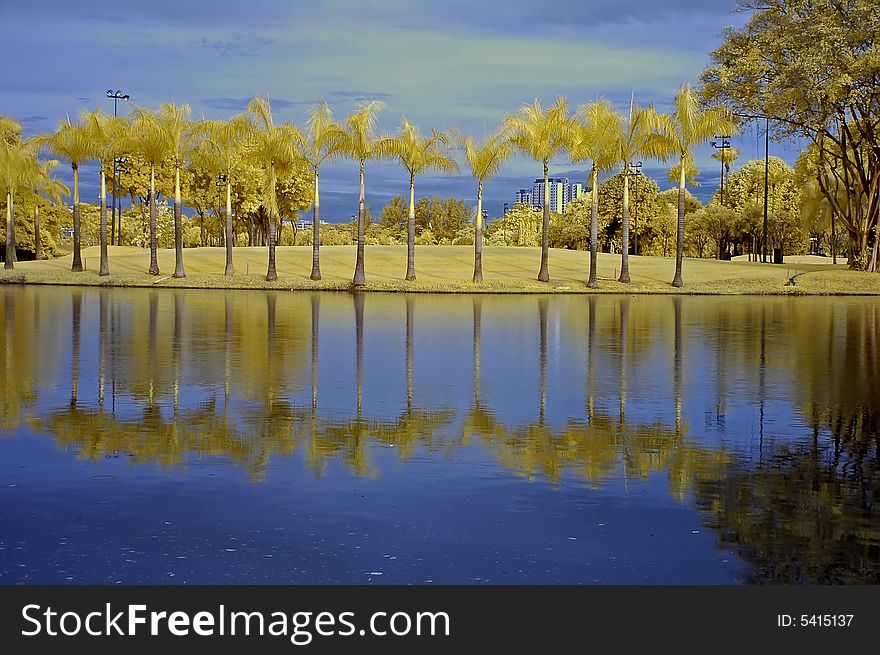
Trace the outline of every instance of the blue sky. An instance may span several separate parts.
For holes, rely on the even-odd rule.
[[[707,62],[707,53],[719,44],[723,27],[744,24],[749,14],[732,12],[733,0],[630,0],[624,3],[588,0],[541,3],[523,0],[436,0],[431,2],[331,0],[313,1],[251,0],[233,3],[221,0],[61,1],[0,0],[5,27],[0,46],[0,60],[5,62],[0,98],[0,112],[20,119],[29,134],[49,130],[66,115],[100,106],[113,111],[104,93],[111,87],[131,94],[132,103],[156,108],[163,101],[189,102],[195,117],[226,118],[240,111],[255,93],[269,93],[277,120],[302,121],[308,105],[325,98],[338,118],[343,118],[360,98],[371,97],[386,102],[379,131],[394,132],[404,114],[425,131],[453,126],[476,137],[492,132],[507,114],[537,97],[545,105],[564,94],[573,107],[602,94],[624,109],[634,92],[635,102],[667,110],[680,83],[695,82]],[[334,221],[347,220],[356,210],[357,168],[344,162],[322,168],[322,219]],[[491,216],[498,215],[519,187],[530,186],[541,165],[518,157],[485,187],[485,202]],[[367,200],[376,215],[391,196],[407,192],[408,178],[398,166],[383,162],[367,168]],[[437,194],[471,199],[475,192],[470,178],[425,176],[416,181],[417,196]],[[702,187],[693,191],[704,198],[718,185],[718,167],[708,146],[698,153]],[[573,166],[562,158],[551,165],[551,174],[584,181],[586,168]],[[753,130],[733,139],[745,159],[760,157]],[[97,186],[83,167],[83,199],[96,197]],[[648,161],[644,168],[666,189],[665,169]],[[792,162],[796,148],[771,143],[771,152]],[[131,108],[121,102],[120,114]]]

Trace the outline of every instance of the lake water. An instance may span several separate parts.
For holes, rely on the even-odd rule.
[[[0,375],[0,583],[283,583],[658,583],[880,583],[880,435],[880,310],[876,299],[832,298],[406,295],[47,288],[0,288],[3,366]]]

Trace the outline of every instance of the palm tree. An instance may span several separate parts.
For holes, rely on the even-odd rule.
[[[112,168],[118,147],[116,136],[119,131],[119,126],[122,119],[110,117],[98,108],[91,112],[83,112],[80,119],[89,131],[89,137],[92,142],[95,154],[99,162],[100,176],[100,259],[99,276],[109,275],[107,220],[106,183],[105,171],[108,166]]]
[[[618,146],[617,141],[622,133],[622,118],[606,99],[599,99],[592,103],[579,106],[577,112],[580,123],[576,128],[571,151],[571,159],[573,163],[588,160],[592,161],[590,180],[592,206],[590,236],[590,271],[588,284],[589,288],[597,288],[597,261],[599,180],[599,171],[609,171],[615,164],[615,153]]]
[[[383,157],[397,158],[410,175],[407,241],[407,270],[405,279],[413,282],[416,278],[414,259],[415,231],[415,208],[414,181],[416,176],[429,171],[455,173],[459,171],[458,164],[443,150],[449,143],[448,135],[433,129],[430,137],[422,137],[418,128],[404,117],[398,136],[381,138],[376,147],[376,153]]]
[[[185,155],[184,151],[190,136],[191,125],[188,120],[191,110],[188,104],[178,105],[169,102],[161,105],[158,119],[159,125],[165,133],[165,140],[169,149],[168,155],[172,160],[175,176],[174,217],[175,252],[175,270],[173,276],[177,278],[185,277],[183,258],[182,211],[180,172],[184,164]]]
[[[358,240],[356,262],[353,282],[353,286],[362,286],[366,283],[364,265],[365,227],[365,194],[364,175],[365,161],[376,157],[376,147],[375,126],[378,114],[384,107],[384,103],[376,100],[358,102],[357,110],[346,118],[346,128],[343,149],[346,154],[359,162]]]
[[[516,115],[508,116],[504,124],[504,130],[511,144],[518,150],[543,164],[544,191],[541,264],[537,279],[543,282],[549,282],[549,231],[550,227],[549,184],[549,164],[551,159],[570,147],[573,126],[568,117],[567,101],[566,97],[558,97],[554,105],[544,111],[537,99],[530,105],[524,105]]]
[[[28,147],[18,142],[11,144],[4,139],[0,151],[0,182],[6,191],[6,241],[4,265],[4,269],[13,269],[16,258],[15,215],[14,208],[14,202],[15,194],[24,187],[30,186],[35,179],[39,165],[35,153]]]
[[[21,145],[21,139],[22,125],[13,119],[0,115],[0,182],[6,191],[6,231],[4,269],[13,269],[15,260],[15,242],[14,210],[13,205],[15,191],[19,183],[24,165],[24,152]]]
[[[675,98],[675,110],[672,116],[660,115],[655,137],[649,144],[650,154],[665,161],[669,157],[678,156],[679,191],[676,252],[676,267],[672,286],[681,287],[683,283],[682,274],[685,196],[686,180],[688,169],[694,167],[694,159],[691,150],[695,146],[705,143],[716,134],[725,134],[732,131],[736,125],[728,109],[716,108],[701,110],[699,106],[698,95],[690,84],[682,84]]]
[[[80,215],[79,198],[79,167],[82,162],[95,158],[95,143],[91,135],[90,126],[81,122],[75,125],[68,117],[59,123],[54,133],[46,135],[37,135],[32,141],[37,148],[46,149],[70,163],[73,174],[73,251],[72,272],[82,272]]]
[[[150,231],[150,260],[149,275],[159,275],[159,269],[157,255],[157,217],[155,171],[158,166],[168,157],[172,155],[175,145],[169,141],[169,132],[164,128],[155,112],[138,106],[132,113],[132,121],[126,137],[123,141],[125,149],[141,156],[150,165],[150,188],[149,195]]]
[[[321,280],[319,253],[320,240],[319,166],[327,159],[337,157],[343,152],[346,139],[346,134],[339,124],[333,120],[332,113],[328,105],[324,100],[308,109],[307,130],[305,138],[295,141],[295,145],[299,150],[302,157],[308,164],[312,172],[314,181],[313,222],[313,258],[310,279]]]
[[[477,144],[472,137],[466,137],[463,141],[465,156],[470,167],[472,175],[478,182],[476,215],[475,220],[474,256],[474,264],[473,283],[482,282],[482,241],[483,219],[482,212],[483,182],[496,175],[502,163],[508,159],[512,152],[512,144],[499,134],[490,137],[481,144]]]
[[[630,225],[629,214],[629,178],[631,174],[631,162],[638,157],[651,155],[653,150],[649,149],[649,142],[654,135],[652,130],[656,127],[658,120],[657,115],[652,106],[641,108],[631,105],[628,119],[620,122],[621,130],[619,137],[615,139],[616,143],[615,163],[623,164],[622,237],[620,282],[627,283],[631,281],[629,269],[629,229]]]
[[[277,279],[275,255],[278,204],[276,190],[277,170],[290,167],[301,161],[294,147],[294,143],[303,143],[303,137],[293,124],[286,123],[279,127],[275,126],[272,115],[270,102],[267,97],[257,96],[247,105],[247,111],[258,124],[252,131],[249,138],[248,155],[265,170],[263,194],[263,205],[268,215],[269,239],[268,238],[269,257],[266,281],[273,281]]]
[[[225,176],[226,198],[225,243],[226,261],[224,274],[228,276],[234,275],[233,253],[233,235],[231,190],[233,182],[233,173],[237,168],[241,161],[242,150],[241,145],[246,139],[252,127],[246,115],[240,114],[228,121],[216,120],[202,121],[195,130],[196,134],[204,135],[206,144],[212,149],[221,160]]]
[[[35,260],[42,260],[43,256],[40,229],[40,200],[47,197],[58,203],[61,203],[61,195],[69,195],[70,191],[66,185],[52,175],[52,171],[59,165],[58,160],[49,160],[41,165],[32,190],[34,195],[34,228],[35,250]]]

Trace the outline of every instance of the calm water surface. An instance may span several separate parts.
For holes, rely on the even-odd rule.
[[[96,290],[6,287],[0,290],[2,333],[0,388],[0,583],[824,583],[880,583],[878,420],[880,413],[880,309],[875,299],[336,295],[248,291]]]

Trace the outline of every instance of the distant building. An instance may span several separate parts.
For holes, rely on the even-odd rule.
[[[552,212],[564,213],[566,207],[569,202],[580,197],[585,193],[582,183],[571,183],[568,178],[548,178],[549,192],[549,207]],[[531,190],[521,189],[516,193],[516,202],[528,204],[537,210],[544,208],[544,181],[542,177],[535,180]]]
[[[516,194],[515,203],[518,203],[532,205],[532,191],[527,189],[520,189]]]

